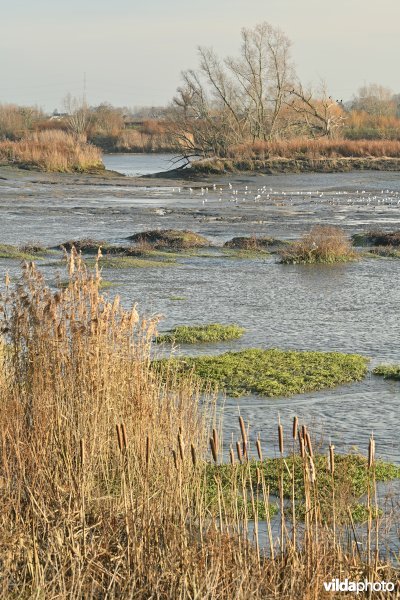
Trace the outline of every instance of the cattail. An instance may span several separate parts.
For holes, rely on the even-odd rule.
[[[121,428],[123,447],[125,451],[127,447],[127,435],[125,425],[124,423],[121,423]]]
[[[5,284],[6,288],[8,288],[10,283],[10,279],[8,271],[7,270],[5,277]]]
[[[213,427],[212,434],[212,435],[215,447],[218,452],[219,445],[218,442],[218,436],[217,432]]]
[[[305,456],[305,445],[304,440],[302,436],[299,436],[299,443],[300,451],[300,455],[303,459]]]
[[[257,480],[257,485],[259,486],[261,482],[261,472],[259,468],[257,466],[256,470]]]
[[[192,442],[191,445],[191,454],[193,466],[196,467],[196,463],[197,463],[195,447],[194,446]]]
[[[116,428],[118,444],[120,452],[124,451],[123,450],[123,442],[121,433],[120,428],[121,427],[117,424],[116,423]]]
[[[235,464],[235,459],[234,452],[232,446],[230,448],[230,462],[232,466]]]
[[[305,439],[308,450],[310,457],[314,457],[313,452],[311,440],[310,434],[307,431],[306,433],[306,439]]]
[[[262,456],[262,452],[261,443],[259,438],[258,436],[256,443],[256,447],[259,459],[261,461],[263,460]]]
[[[375,458],[375,441],[372,433],[369,441],[368,458],[368,468],[372,468]]]
[[[307,432],[307,429],[305,425],[302,425],[301,435],[304,441],[305,441],[306,436]]]
[[[178,466],[177,455],[176,451],[173,448],[172,450],[172,454],[175,468],[178,470]]]
[[[148,434],[146,437],[146,467],[150,466],[149,465],[150,447],[150,440]]]
[[[316,478],[316,474],[314,462],[312,456],[309,457],[310,471],[310,479],[311,483],[315,483]]]
[[[238,459],[241,464],[242,462],[242,453],[241,446],[239,441],[236,442],[236,447]]]
[[[211,437],[209,441],[210,441],[210,445],[213,458],[214,462],[217,463],[217,459],[218,459],[217,455],[217,451],[213,437]]]
[[[332,476],[333,476],[335,468],[334,457],[334,452],[335,446],[332,444],[330,444],[329,449],[329,470]]]
[[[179,432],[177,437],[178,439],[178,444],[180,456],[181,460],[184,461],[184,446],[182,437],[181,432]]]
[[[292,436],[295,441],[297,439],[298,427],[298,418],[296,415],[293,420],[293,425]]]
[[[83,470],[85,463],[85,451],[84,440],[82,439],[80,439],[80,465],[82,470]]]
[[[282,455],[284,450],[283,435],[283,428],[281,424],[282,423],[279,423],[278,428],[279,450]]]
[[[247,445],[247,437],[246,430],[243,418],[240,415],[239,417],[239,421],[241,432],[243,444],[243,448],[245,448]]]

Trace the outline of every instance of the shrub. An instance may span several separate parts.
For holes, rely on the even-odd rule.
[[[339,228],[328,226],[315,226],[300,240],[288,246],[280,252],[281,262],[285,264],[302,264],[325,263],[345,262],[357,259],[357,254],[352,248],[351,243],[344,232]]]

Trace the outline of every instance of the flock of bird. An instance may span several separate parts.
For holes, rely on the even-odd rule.
[[[336,206],[354,206],[358,208],[371,208],[375,210],[379,207],[400,207],[400,191],[385,189],[379,191],[369,192],[365,190],[347,191],[278,191],[266,186],[251,188],[247,185],[241,188],[235,187],[230,181],[225,187],[214,184],[210,187],[182,188],[172,188],[172,193],[180,194],[189,192],[189,196],[200,200],[203,206],[209,201],[230,202],[234,203],[247,202],[263,202],[278,206],[292,205],[297,203],[324,204]]]

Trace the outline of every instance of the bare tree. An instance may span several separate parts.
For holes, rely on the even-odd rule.
[[[280,125],[279,120],[294,79],[294,70],[290,56],[290,42],[283,32],[264,22],[254,29],[242,29],[242,44],[239,57],[220,60],[212,49],[199,47],[200,66],[198,70],[185,71],[182,75],[183,83],[173,101],[173,117],[172,121],[179,143],[198,153],[224,156],[229,146],[251,139],[270,139],[280,133]]]
[[[241,51],[239,59],[230,58],[225,61],[241,87],[250,105],[248,118],[252,139],[270,139],[279,133],[279,120],[283,106],[295,79],[294,67],[291,59],[290,50],[291,42],[281,30],[265,22],[252,29],[243,29]]]
[[[336,100],[329,96],[325,84],[322,83],[316,96],[312,90],[304,90],[301,84],[299,84],[291,90],[290,94],[292,98],[289,104],[292,111],[297,114],[304,123],[312,137],[335,137],[339,132],[344,123],[346,117],[340,101]]]
[[[353,98],[352,107],[353,110],[364,111],[372,116],[383,117],[394,117],[397,113],[397,103],[392,90],[381,85],[375,84],[368,84],[360,88],[357,96]]]
[[[68,116],[66,119],[68,126],[71,132],[78,137],[86,141],[88,132],[92,117],[90,110],[84,97],[80,98],[74,97],[69,93],[65,98],[63,104]]]

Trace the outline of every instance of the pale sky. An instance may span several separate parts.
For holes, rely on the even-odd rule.
[[[62,100],[68,92],[77,96],[82,95],[85,72],[88,103],[95,105],[105,100],[119,106],[162,105],[169,102],[180,82],[180,71],[197,66],[197,45],[212,46],[220,55],[235,54],[240,45],[240,29],[265,21],[281,28],[292,41],[292,51],[298,74],[304,84],[326,81],[330,94],[339,99],[350,99],[361,85],[371,82],[378,83],[400,92],[400,0],[141,0],[0,0],[0,103],[36,104],[50,111],[62,108]]]

